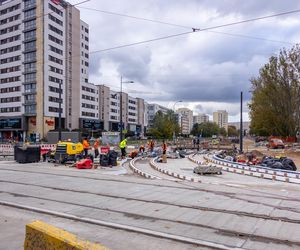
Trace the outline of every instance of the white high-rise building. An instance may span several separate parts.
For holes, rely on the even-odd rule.
[[[193,125],[193,111],[187,108],[180,108],[178,109],[177,109],[176,113],[178,113],[182,114],[186,116],[188,120],[188,127],[189,133],[192,129]]]
[[[80,20],[80,11],[65,1],[61,0],[0,0],[0,104],[0,135],[2,139],[8,138],[23,139],[27,136],[33,138],[42,138],[46,136],[48,131],[57,128],[61,115],[62,127],[70,129],[79,128],[84,119],[99,119],[97,88],[88,82],[89,50],[88,25]]]
[[[213,123],[214,121],[217,125],[218,123],[219,128],[223,128],[222,127],[226,129],[227,132],[228,130],[228,112],[224,110],[217,110],[219,111],[213,112]]]
[[[193,124],[197,124],[196,123],[200,124],[205,122],[209,122],[209,116],[205,114],[201,114],[193,116]]]

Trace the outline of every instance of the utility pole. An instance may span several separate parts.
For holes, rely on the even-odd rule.
[[[243,109],[242,111],[243,99],[243,92],[241,92],[240,97],[240,151],[242,154],[243,150],[243,120],[242,113]]]
[[[59,110],[58,125],[58,140],[61,141],[62,137],[62,130],[61,132],[62,126],[62,90],[61,83],[59,83]]]

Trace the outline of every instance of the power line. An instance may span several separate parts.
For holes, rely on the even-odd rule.
[[[134,16],[120,13],[103,10],[85,7],[80,6],[79,8],[88,10],[95,11],[107,14],[119,16],[129,18],[145,21],[150,22],[176,27],[188,29],[193,31],[197,30],[201,30],[201,28],[197,28],[189,26],[181,25],[173,23],[167,22],[151,19]],[[294,44],[294,43],[283,41],[269,39],[258,37],[251,36],[242,34],[229,33],[225,32],[209,31],[208,32],[226,35],[230,36],[234,36],[243,38],[250,39],[260,40],[272,42],[287,44]],[[264,17],[259,17],[257,20],[273,17],[273,16],[284,15],[299,12],[300,10],[294,10],[296,11],[291,11],[277,14]],[[245,21],[240,21],[243,22]]]
[[[128,44],[121,45],[104,49],[92,51],[90,54],[99,53],[122,48],[152,42],[181,36],[198,32],[207,31],[219,28],[232,26],[245,23],[261,20],[275,17],[285,15],[296,13],[300,12],[300,10],[296,10],[292,11],[284,12],[266,16],[255,18],[224,24],[220,25],[213,26],[201,29],[197,28],[192,28],[192,31],[184,32],[165,36],[151,39],[132,43]]]

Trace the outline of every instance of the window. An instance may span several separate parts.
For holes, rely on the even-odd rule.
[[[49,110],[48,108],[49,112],[53,112],[58,113],[59,112],[59,108],[53,107],[49,107]],[[62,113],[62,108],[60,110]]]
[[[17,51],[21,49],[21,46],[19,45],[15,45],[17,46],[14,46],[7,48],[1,50],[0,53],[0,54],[4,54],[13,52]]]
[[[127,101],[132,104],[136,104],[136,101],[131,100]]]
[[[50,101],[48,102],[53,102],[57,103],[61,102],[62,104],[63,100],[62,99],[55,97],[49,96],[48,100]]]
[[[82,116],[95,117],[95,114],[90,112],[82,112]]]
[[[0,60],[0,64],[3,64],[12,62],[19,61],[21,59],[20,56],[12,56],[14,57],[10,57],[3,59]]]
[[[10,7],[4,9],[0,11],[0,16],[3,15],[4,15],[11,12],[16,10],[20,8],[20,4],[16,4],[18,5],[14,5]]]
[[[35,9],[32,9],[24,12],[24,18],[25,20],[31,18],[35,17],[36,13]]]
[[[61,16],[63,16],[63,12],[55,7],[49,3],[49,9]]]
[[[31,52],[29,53],[25,53],[24,56],[24,60],[25,64],[27,62],[35,61],[36,59],[36,52]]]
[[[49,40],[50,40],[60,45],[63,45],[63,41],[49,34],[48,38],[49,36]]]
[[[50,55],[49,56],[49,60],[58,64],[62,65],[63,63],[63,61],[62,60]]]
[[[10,77],[1,79],[1,84],[9,83],[14,82],[20,81],[20,76],[15,76],[17,77]]]
[[[62,50],[55,47],[51,45],[50,46],[50,50],[58,54],[62,55],[63,53],[63,51]]]
[[[49,81],[61,84],[63,83],[63,80],[55,77],[49,76]]]
[[[26,106],[25,107],[25,113],[30,114],[35,114],[36,112],[36,105],[28,105]]]
[[[30,29],[36,28],[36,20],[35,19],[25,22],[24,23],[24,28],[25,30]]]
[[[85,32],[88,33],[89,33],[89,32],[88,28],[85,28]]]
[[[136,113],[129,112],[128,114],[132,116],[136,116]]]
[[[116,117],[118,116],[110,116],[110,119],[115,120],[119,119]]]
[[[0,35],[7,34],[5,33],[13,32],[17,30],[19,30],[20,25],[13,25],[13,26],[6,28],[5,28],[1,30],[0,31]]]
[[[129,118],[128,121],[131,122],[136,122],[136,119],[133,119]]]
[[[34,62],[32,63],[30,63],[24,64],[25,73],[27,73],[31,72],[36,71],[36,63]]]
[[[135,110],[136,110],[136,108],[131,106],[128,106],[128,109]]]
[[[35,39],[36,37],[36,31],[34,30],[30,31],[24,33],[24,38],[25,42],[27,40]]]
[[[1,113],[5,113],[16,112],[20,112],[21,108],[22,107],[5,107],[7,108],[2,108],[0,109]]]
[[[19,96],[15,97],[11,97],[1,98],[0,101],[2,103],[7,103],[16,102],[20,102],[21,101],[21,97]]]
[[[32,50],[36,49],[36,42],[35,41],[31,41],[31,42],[24,43],[24,47],[25,51]]]
[[[0,92],[3,93],[18,92],[21,90],[20,86],[17,86],[15,87],[1,88],[1,91]]]
[[[27,8],[35,5],[36,1],[34,0],[25,0],[24,3],[24,7]]]
[[[24,87],[25,89],[25,93],[32,93],[36,92],[36,84],[34,83],[30,83],[32,84],[25,84]]]
[[[91,101],[95,101],[95,97],[90,96],[86,95],[82,95],[82,99],[91,100]]]
[[[95,109],[95,105],[90,104],[82,103],[82,107],[84,108]]]
[[[0,42],[1,45],[4,44],[11,42],[13,42],[19,40],[20,40],[21,35],[20,37],[20,35],[16,35],[16,36],[9,37],[5,39],[2,39]]]
[[[12,67],[4,68],[0,70],[1,75],[2,74],[14,72],[20,71],[20,66],[14,66]]]
[[[50,92],[59,93],[59,92],[63,93],[62,88],[60,92],[60,89],[52,86],[49,86],[49,90]]]
[[[47,15],[49,15],[49,19],[58,24],[62,26],[63,26],[63,22],[57,18],[50,14]]]
[[[57,73],[62,75],[63,74],[63,70],[52,66],[50,66],[50,71],[53,72]]]
[[[49,29],[54,32],[62,36],[63,34],[63,32],[57,28],[49,24]]]
[[[0,25],[12,22],[17,20],[20,19],[20,14],[16,15],[15,15],[5,19],[0,20]]]
[[[31,102],[35,102],[36,100],[36,95],[34,94],[28,94],[30,95],[25,95],[25,102],[28,102],[26,103]]]
[[[116,109],[111,109],[110,111],[113,113],[118,113],[118,110]]]
[[[31,74],[26,74],[24,75],[24,79],[25,83],[31,82],[35,82],[36,80],[36,73],[29,73]]]

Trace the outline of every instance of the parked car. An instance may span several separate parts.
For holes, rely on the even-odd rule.
[[[268,142],[267,147],[274,149],[283,148],[281,149],[285,148],[285,146],[282,140],[280,139],[275,138],[271,138],[269,141],[269,144]]]

